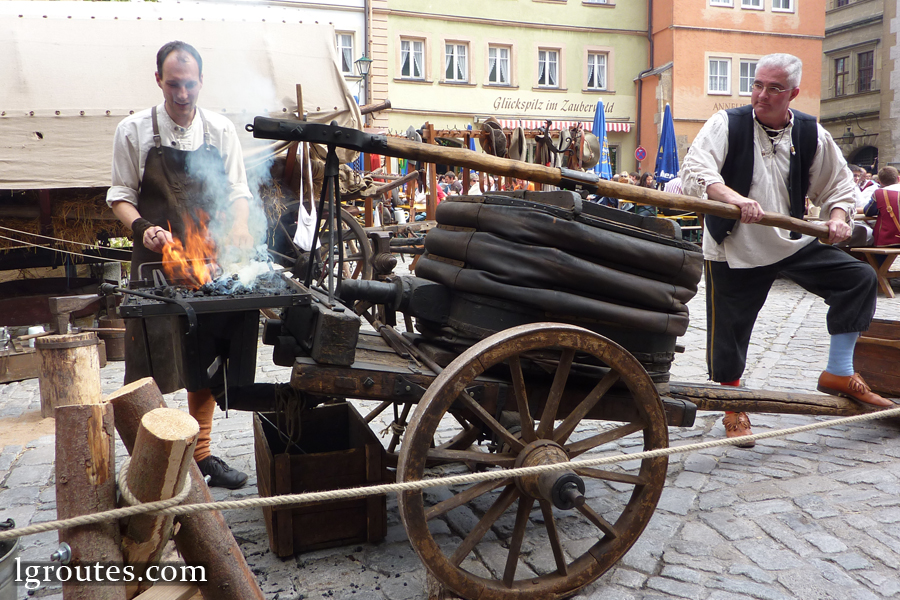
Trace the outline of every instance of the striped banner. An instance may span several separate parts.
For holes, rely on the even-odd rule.
[[[513,129],[520,127],[526,130],[538,130],[543,128],[545,120],[529,120],[497,119],[503,129]],[[579,123],[583,124],[585,129],[589,131],[593,125],[593,121],[553,121],[549,129],[556,130],[568,129]],[[631,127],[631,123],[625,123],[611,122],[607,121],[606,126],[607,132],[621,132],[626,133],[630,132]]]

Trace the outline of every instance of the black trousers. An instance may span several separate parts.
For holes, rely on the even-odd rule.
[[[731,269],[726,262],[706,261],[707,337],[707,361],[710,379],[716,382],[730,382],[740,378],[745,370],[747,349],[755,321],[776,278],[780,275],[784,275],[808,291],[824,299],[829,308],[827,315],[828,332],[832,335],[867,330],[875,313],[877,288],[876,274],[869,265],[850,256],[840,249],[814,241],[788,258],[768,266],[743,269]]]

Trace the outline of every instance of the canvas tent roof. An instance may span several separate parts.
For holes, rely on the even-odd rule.
[[[272,153],[279,144],[255,139],[243,129],[257,115],[288,117],[297,110],[296,84],[302,84],[303,101],[309,120],[359,128],[361,123],[358,107],[338,68],[332,26],[267,19],[248,20],[184,20],[163,5],[152,3],[0,2],[0,104],[0,189],[34,189],[108,186],[109,182],[113,133],[121,118],[163,101],[154,79],[156,50],[165,43],[179,38],[196,46],[203,59],[204,86],[198,102],[203,109],[225,114],[236,123],[248,164]],[[41,4],[56,12],[45,17],[34,11]],[[16,5],[28,5],[30,12],[17,10]],[[210,9],[206,14],[222,14]]]

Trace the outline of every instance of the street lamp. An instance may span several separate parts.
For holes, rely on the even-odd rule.
[[[360,77],[363,79],[367,78],[370,72],[371,63],[374,61],[364,55],[355,61],[356,67]]]

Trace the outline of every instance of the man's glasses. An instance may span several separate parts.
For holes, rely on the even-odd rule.
[[[767,86],[755,81],[752,85],[752,89],[757,92],[762,92],[764,89],[770,96],[777,96],[789,90],[780,86],[775,85],[771,85]]]

